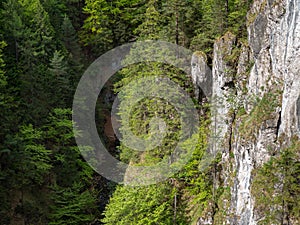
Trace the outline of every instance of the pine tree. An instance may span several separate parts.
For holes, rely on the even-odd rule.
[[[109,4],[106,0],[95,0],[97,1],[90,0],[86,0],[86,7],[84,8],[84,12],[89,15],[85,22],[83,26],[85,32],[81,36],[82,41],[87,45],[93,46],[93,51],[99,54],[99,52],[104,52],[112,47],[112,31],[109,27],[109,21],[110,19],[109,15],[112,9]],[[100,45],[104,45],[103,47]]]
[[[43,211],[47,207],[44,201],[47,197],[46,195],[41,197],[43,193],[39,191],[47,182],[47,178],[50,172],[51,167],[50,158],[51,153],[43,144],[43,132],[31,125],[21,126],[19,132],[13,136],[9,135],[6,136],[5,145],[9,153],[5,156],[6,162],[3,166],[3,170],[6,175],[4,183],[0,182],[0,187],[6,187],[8,191],[6,199],[8,200],[8,207],[5,212],[9,215],[15,215],[22,219],[25,223],[34,224],[39,224],[38,221],[45,221],[45,215],[43,215]],[[11,203],[11,199],[14,199],[15,203]],[[11,223],[13,223],[13,218],[11,218]],[[37,207],[37,205],[41,205],[41,207]]]
[[[15,146],[13,145],[10,147],[16,151],[14,155],[15,160],[14,164],[16,169],[16,174],[19,174],[21,176],[15,178],[16,185],[20,186],[22,188],[26,188],[32,185],[40,185],[44,182],[44,178],[49,172],[51,167],[50,162],[50,154],[52,153],[43,146],[43,140],[42,131],[36,129],[31,125],[26,126],[22,126],[19,133],[15,138],[14,141],[17,145]]]
[[[63,1],[59,0],[40,0],[42,6],[49,16],[49,20],[57,35],[60,35],[61,33],[61,25],[63,21],[65,13],[69,10],[68,7],[68,1],[64,0]]]
[[[22,36],[23,40],[20,44],[21,58],[23,67],[24,67],[28,70],[34,66],[34,63],[44,63],[48,62],[49,58],[54,50],[55,40],[53,39],[54,31],[49,19],[49,15],[44,9],[39,0],[27,0],[21,2],[21,7],[25,8],[24,9],[24,13],[22,15],[22,19],[26,27]]]
[[[201,8],[202,16],[201,24],[196,36],[192,39],[192,48],[198,48],[196,49],[206,52],[204,53],[209,53],[210,58],[212,53],[212,48],[214,41],[218,35],[222,35],[226,28],[226,18],[225,1],[221,0],[206,0],[202,2]]]
[[[208,54],[211,59],[212,57],[212,49],[215,38],[222,36],[227,31],[231,31],[239,37],[244,38],[246,34],[245,31],[246,19],[246,15],[248,10],[250,6],[251,0],[203,0],[201,6],[202,17],[200,25],[196,31],[196,35],[192,38],[191,46],[193,50],[199,50],[203,51]]]
[[[74,27],[77,31],[81,29],[82,27],[83,22],[86,18],[86,16],[83,9],[85,7],[86,1],[84,0],[65,0],[63,1],[65,9],[64,12],[65,13],[66,13],[68,17],[72,22]]]

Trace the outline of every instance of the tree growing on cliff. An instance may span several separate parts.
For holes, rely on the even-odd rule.
[[[255,199],[255,209],[261,217],[259,224],[289,224],[293,221],[299,221],[300,215],[300,189],[299,185],[300,177],[300,161],[299,157],[300,149],[299,141],[294,141],[290,147],[283,149],[279,156],[273,157],[259,169],[254,172],[254,179],[252,189]]]

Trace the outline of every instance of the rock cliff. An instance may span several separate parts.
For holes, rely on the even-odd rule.
[[[300,1],[296,0],[255,0],[247,16],[248,41],[241,41],[229,32],[215,42],[212,74],[206,71],[204,56],[200,54],[193,55],[193,79],[196,86],[206,79],[212,79],[212,101],[216,107],[216,113],[213,122],[216,136],[215,143],[211,150],[222,154],[223,168],[219,175],[217,185],[228,186],[231,193],[221,200],[225,203],[220,205],[226,213],[222,220],[218,214],[209,219],[199,219],[198,224],[237,224],[242,225],[258,223],[262,216],[255,206],[255,198],[251,195],[252,171],[267,161],[273,154],[277,154],[283,146],[288,146],[294,136],[300,136],[300,62],[300,19],[299,15]]]

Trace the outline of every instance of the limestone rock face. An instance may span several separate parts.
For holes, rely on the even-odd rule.
[[[220,175],[221,179],[218,183],[225,186],[229,186],[231,194],[229,202],[223,210],[227,211],[226,219],[222,219],[222,224],[237,224],[242,225],[257,224],[261,213],[256,211],[254,198],[251,194],[252,170],[267,161],[272,154],[269,149],[279,152],[281,144],[288,144],[293,136],[300,136],[300,4],[299,0],[254,0],[248,15],[248,43],[242,43],[232,34],[228,33],[215,42],[212,75],[212,102],[216,107],[215,117],[213,121],[217,139],[211,151],[222,153],[222,160],[225,165]],[[199,76],[208,75],[203,65],[198,67],[198,72],[194,72],[193,79],[196,86],[199,79],[206,80]],[[271,107],[272,102],[278,103]],[[260,103],[255,99],[261,99]],[[214,224],[213,218],[210,224]],[[205,221],[203,218],[198,221]]]
[[[202,52],[198,51],[193,54],[191,62],[191,66],[192,78],[195,88],[195,94],[196,98],[200,101],[202,101],[202,99],[206,97],[210,97],[212,93],[212,73],[211,69],[207,66],[207,60],[206,55]]]
[[[235,70],[233,65],[231,65],[230,60],[237,41],[235,36],[229,32],[221,38],[215,42],[214,47],[213,70],[212,68],[213,78],[212,93],[213,93],[211,101],[213,108],[215,111],[213,114],[215,115],[213,119],[213,128],[215,132],[215,138],[214,142],[217,149],[214,149],[214,151],[220,151],[220,150],[224,153],[228,153],[229,147],[226,143],[228,143],[225,136],[230,133],[231,126],[232,122],[232,118],[230,114],[231,104],[230,100],[235,94]]]

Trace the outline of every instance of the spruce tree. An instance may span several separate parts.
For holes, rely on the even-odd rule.
[[[70,53],[72,58],[77,61],[80,61],[81,59],[81,49],[78,43],[77,35],[75,30],[70,19],[65,15],[61,28],[62,30],[62,39],[66,48]]]
[[[50,206],[49,224],[87,224],[92,222],[97,214],[96,201],[96,192],[92,185],[93,170],[82,158],[79,150],[75,143],[71,117],[71,110],[67,109],[57,108],[52,112],[48,118],[48,123],[43,127],[45,140],[47,144],[47,148],[51,149],[52,153],[51,157],[52,167],[49,184],[51,190],[50,197],[53,202]]]
[[[143,23],[138,26],[134,31],[134,33],[138,36],[138,40],[140,41],[145,40],[157,40],[162,38],[161,36],[162,24],[161,17],[160,13],[156,10],[155,6],[156,4],[156,0],[149,0],[145,14]]]
[[[94,194],[88,190],[86,190],[86,187],[80,183],[75,183],[70,187],[64,188],[57,186],[52,186],[52,192],[51,199],[53,200],[54,204],[50,206],[49,225],[72,224],[77,225],[81,225],[90,224],[95,221],[96,214],[95,216],[96,207],[95,203],[96,199]]]
[[[0,212],[0,223],[3,224],[8,223],[9,218],[6,213],[9,208],[9,197],[8,190],[9,184],[6,182],[9,176],[7,172],[8,163],[7,160],[8,155],[11,153],[11,150],[6,148],[5,144],[1,141],[0,142],[0,197],[1,201]],[[2,115],[0,119],[0,140],[1,140],[4,140],[9,131],[8,126],[7,113],[9,109],[9,105],[7,101],[7,94],[5,90],[7,87],[7,78],[4,71],[5,67],[5,63],[4,63],[2,51],[6,44],[5,42],[1,41],[0,44],[0,114]]]
[[[12,63],[15,63],[19,61],[20,49],[20,44],[25,27],[24,23],[22,20],[23,9],[20,4],[19,1],[13,0],[8,0],[5,2],[3,2],[3,8],[1,11],[1,20],[2,28],[1,32],[2,34],[5,38],[8,44],[9,51],[12,55],[11,57],[15,59]]]
[[[167,22],[166,26],[164,26],[164,31],[168,37],[170,42],[174,42],[178,45],[186,46],[187,42],[188,43],[186,31],[186,25],[188,25],[184,22],[186,18],[186,14],[185,14],[189,7],[188,2],[184,1],[176,0],[170,0],[172,1],[168,1],[164,2],[164,6],[163,7],[164,11],[163,16]]]
[[[18,104],[22,106],[22,109],[18,110],[20,119],[37,125],[41,123],[42,117],[44,117],[48,114],[47,99],[44,91],[47,81],[47,65],[56,45],[54,37],[54,31],[51,25],[48,14],[44,9],[39,0],[14,1],[8,0],[2,12],[2,21],[10,21],[3,26],[3,36],[7,41],[8,58],[15,58],[15,61],[9,60],[7,73],[10,78],[10,82],[15,84],[14,93],[18,95]],[[11,15],[13,15],[13,20],[11,20]]]
[[[70,75],[68,72],[68,68],[66,63],[65,58],[59,51],[55,51],[53,56],[51,60],[50,59],[49,73],[50,77],[48,85],[49,102],[52,107],[66,107],[70,104],[72,97],[72,88],[70,82]],[[57,96],[57,98],[50,97],[55,93]]]
[[[83,52],[79,44],[79,42],[76,31],[74,28],[72,23],[70,19],[65,15],[61,28],[62,30],[62,40],[67,51],[67,54],[66,61],[68,65],[68,69],[67,71],[69,79],[71,90],[70,89],[70,94],[74,95],[73,94],[77,86],[77,84],[83,72],[83,62],[87,61],[82,59]]]
[[[2,41],[0,43],[0,109],[1,115],[5,115],[5,111],[4,108],[8,107],[7,103],[6,102],[6,97],[5,90],[7,86],[7,77],[6,77],[4,69],[5,65],[3,58],[2,50],[6,45],[6,43]],[[0,129],[0,139],[4,140],[3,139],[5,134],[5,130],[7,130],[3,127],[4,125],[4,121],[1,121]],[[4,118],[2,116],[1,120]],[[1,144],[0,146],[1,148]]]

